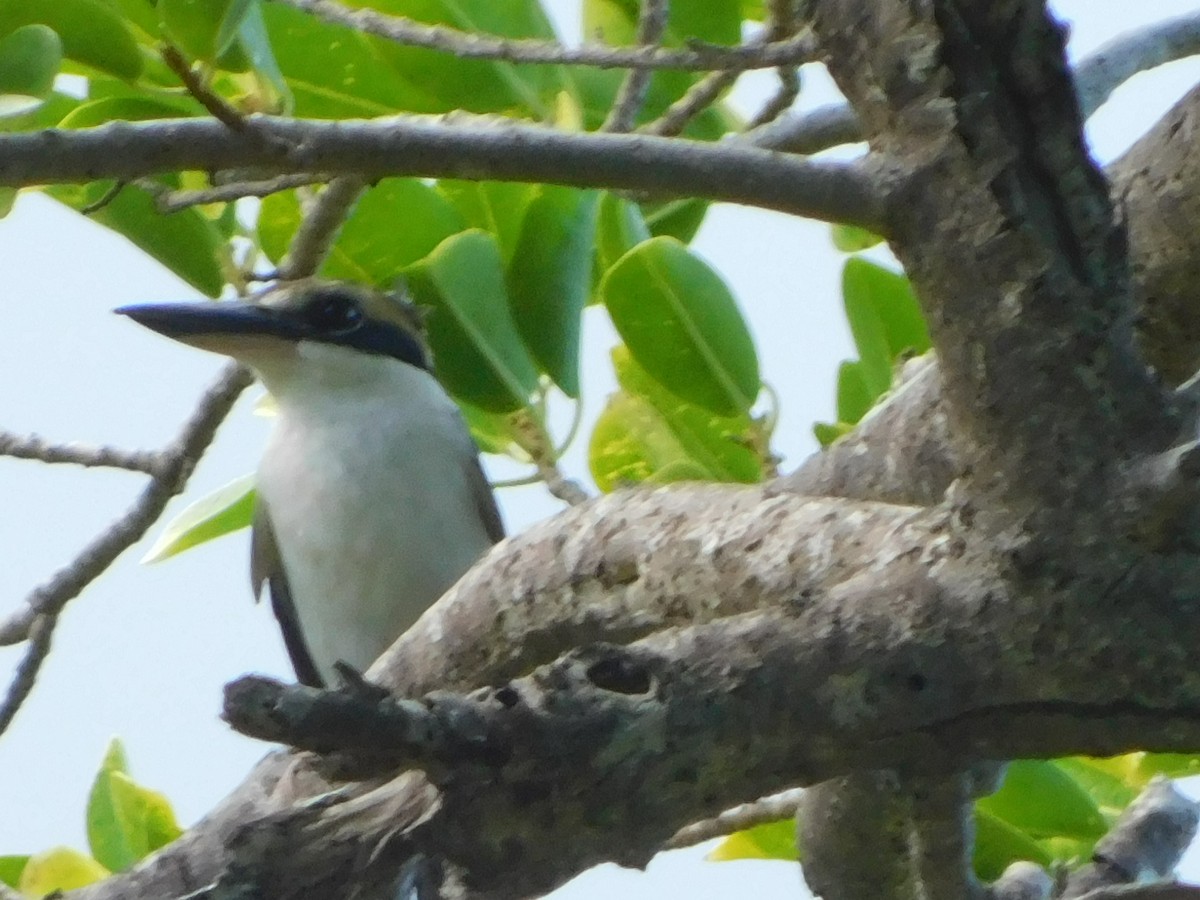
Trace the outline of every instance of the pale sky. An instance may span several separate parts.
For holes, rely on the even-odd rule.
[[[265,747],[233,733],[217,719],[222,685],[249,670],[290,676],[270,610],[250,603],[246,533],[218,541],[161,564],[138,564],[159,528],[68,607],[33,696],[0,745],[0,854],[34,852],[62,843],[84,848],[83,811],[91,779],[111,736],[124,739],[136,779],[167,794],[188,825],[233,789]],[[0,225],[0,256],[9,326],[0,330],[0,430],[125,447],[157,448],[172,436],[222,362],[214,357],[164,341],[109,313],[118,304],[192,298],[194,292],[119,237],[34,194],[25,194]],[[765,377],[781,396],[782,414],[773,446],[790,469],[814,449],[810,424],[832,418],[836,364],[853,354],[839,306],[840,255],[831,249],[826,226],[757,210],[724,206],[712,210],[694,246],[734,287],[756,336]],[[140,475],[0,459],[0,546],[7,548],[0,572],[0,616],[5,615],[129,504],[144,483]],[[635,900],[684,895],[694,898],[795,896],[796,867],[777,863],[702,864],[694,850],[662,856],[645,875],[603,866],[566,887],[558,895],[573,900],[618,895]],[[1190,60],[1135,77],[1092,121],[1089,135],[1099,159],[1111,160],[1200,78],[1200,61]],[[1083,54],[1125,30],[1196,9],[1196,0],[1063,0],[1052,5],[1073,24],[1072,53]],[[226,424],[183,498],[172,503],[168,519],[191,500],[254,468],[269,422],[251,415],[252,388]],[[595,308],[585,321],[585,423],[594,418],[612,384],[606,356],[615,339]],[[515,532],[560,508],[537,487],[500,492],[508,529]],[[826,103],[834,94],[822,72],[805,70],[804,108]],[[586,430],[565,465],[570,475],[585,477]],[[6,685],[23,648],[0,648],[0,685]],[[573,34],[570,0],[548,0],[565,33]],[[762,73],[738,95],[756,97],[771,76]],[[493,467],[493,474],[511,475],[512,467]]]

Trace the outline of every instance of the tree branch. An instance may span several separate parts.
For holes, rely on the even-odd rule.
[[[129,451],[107,446],[94,446],[73,442],[69,444],[51,444],[35,434],[24,436],[0,431],[0,455],[49,463],[66,463],[89,467],[110,467],[154,475],[161,466],[161,453],[147,451]]]
[[[642,68],[629,71],[623,80],[611,109],[600,131],[618,133],[629,132],[633,129],[650,85],[652,70]],[[658,46],[666,28],[669,10],[668,0],[642,0],[635,43],[643,47],[649,48]]]
[[[1085,120],[1106,103],[1116,89],[1137,74],[1200,53],[1200,10],[1119,36],[1101,47],[1080,63],[1076,72],[1076,82],[1080,107]]]
[[[813,60],[815,51],[811,34],[803,32],[785,40],[761,44],[727,47],[695,42],[686,49],[671,49],[654,46],[618,47],[587,45],[572,49],[556,42],[526,39],[506,39],[461,31],[441,25],[430,25],[368,9],[351,9],[329,0],[273,0],[279,3],[310,13],[325,21],[407,45],[441,51],[465,59],[488,59],[519,63],[585,65],[600,68],[676,69],[689,71],[740,70],[802,64]]]
[[[291,242],[287,253],[279,266],[278,277],[285,280],[307,277],[316,273],[328,255],[345,220],[367,185],[361,177],[348,175],[333,179],[310,204]]]
[[[49,647],[53,629],[64,606],[112,564],[118,556],[139,540],[162,513],[170,499],[182,492],[193,467],[213,438],[218,427],[241,392],[251,381],[247,371],[238,366],[229,366],[204,394],[192,415],[172,444],[160,454],[151,481],[128,511],[80,552],[75,560],[30,594],[22,607],[0,625],[0,643],[11,644],[29,638],[30,642],[13,683],[0,706],[0,735],[6,730],[30,692]]]
[[[112,123],[93,129],[0,135],[0,185],[17,186],[106,178],[130,179],[173,170],[263,169],[264,175],[319,171],[373,178],[394,175],[530,181],[703,197],[845,222],[886,234],[884,202],[871,175],[861,165],[810,162],[748,147],[694,143],[644,135],[568,134],[539,126],[508,123],[457,115],[449,119],[402,117],[348,123],[249,116],[250,133],[233,133],[215,121],[165,120],[148,123]]]
[[[1089,118],[1109,99],[1116,89],[1138,73],[1200,53],[1200,13],[1194,13],[1153,25],[1119,36],[1081,61],[1073,74],[1083,119]],[[848,104],[830,104],[805,113],[784,116],[745,135],[748,141],[759,147],[800,154],[813,154],[841,144],[854,143],[865,139],[857,116]]]

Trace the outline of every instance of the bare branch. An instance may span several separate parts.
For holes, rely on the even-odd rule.
[[[330,251],[345,220],[366,187],[366,182],[358,176],[341,176],[333,180],[310,204],[298,229],[293,237],[287,253],[279,266],[279,278],[286,280],[307,277],[317,272]]]
[[[251,134],[264,133],[276,142],[230,131],[218,122],[189,119],[107,124],[94,129],[0,135],[0,185],[16,186],[106,178],[133,178],[166,171],[262,168],[265,174],[321,171],[372,178],[393,175],[527,181],[703,197],[858,225],[886,235],[885,205],[874,177],[862,165],[807,161],[727,142],[713,145],[634,134],[567,134],[543,127],[456,115],[448,120],[409,116],[351,123],[250,116]]]
[[[656,47],[617,47],[586,45],[576,48],[566,47],[556,42],[527,39],[506,39],[460,31],[446,26],[425,24],[407,18],[387,15],[368,9],[352,10],[330,0],[273,0],[310,13],[326,21],[405,44],[445,52],[462,58],[499,60],[516,63],[557,64],[579,64],[602,68],[674,69],[691,71],[742,70],[801,64],[815,59],[815,46],[811,34],[805,31],[784,41],[729,47],[695,43],[686,49],[672,49]]]
[[[161,57],[168,67],[181,81],[190,95],[194,98],[216,119],[232,130],[243,131],[248,126],[242,113],[210,89],[192,68],[190,63],[175,46],[168,44],[161,48]]]
[[[619,133],[632,130],[649,88],[653,70],[642,68],[629,71],[622,82],[613,105],[600,131]],[[667,0],[642,0],[636,39],[637,44],[643,47],[653,47],[659,44],[667,23],[669,8]]]
[[[18,664],[12,680],[0,705],[0,736],[5,732],[32,691],[41,667],[51,648],[53,633],[57,623],[58,613],[32,615],[28,630],[28,644],[24,655]]]
[[[804,789],[795,788],[727,810],[715,817],[686,826],[675,833],[663,846],[663,850],[678,849],[692,846],[714,838],[725,836],[761,825],[794,818]]]
[[[298,187],[331,181],[335,176],[329,173],[298,173],[264,180],[236,181],[214,185],[205,189],[172,191],[164,190],[162,183],[146,180],[140,185],[152,190],[156,195],[156,205],[160,212],[169,213],[203,204],[234,201],[247,197],[262,197]]]
[[[638,132],[665,137],[679,135],[691,120],[718,100],[721,94],[735,83],[741,72],[733,71],[717,71],[709,74],[693,85],[680,99],[675,102],[656,120],[640,127]]]
[[[772,96],[755,115],[747,127],[752,131],[763,127],[776,120],[789,109],[800,93],[800,78],[797,70],[793,68],[781,68],[778,70],[779,86]],[[757,147],[764,145],[756,143]]]
[[[1116,89],[1135,75],[1173,61],[1200,53],[1200,12],[1163,22],[1118,37],[1081,61],[1075,71],[1076,89],[1084,119],[1089,118],[1108,100]],[[800,154],[813,154],[841,144],[853,143],[863,140],[862,129],[856,115],[848,104],[830,104],[803,114],[786,116],[746,134],[744,138],[756,146]]]
[[[80,443],[60,444],[49,443],[37,435],[23,436],[0,431],[0,456],[34,460],[46,463],[66,463],[89,467],[103,467],[116,468],[153,475],[160,469],[161,461],[159,453],[146,451],[129,451],[107,446],[93,446]]]
[[[171,445],[162,452],[152,479],[127,512],[81,551],[75,559],[47,582],[33,590],[21,608],[0,625],[0,635],[5,643],[14,643],[29,637],[30,644],[6,699],[0,710],[0,734],[5,730],[29,693],[46,654],[57,617],[67,603],[110,566],[117,557],[136,542],[162,513],[170,499],[182,491],[193,467],[213,438],[217,429],[241,392],[250,382],[250,375],[239,366],[229,366],[204,394],[191,417]]]
[[[863,140],[861,126],[856,115],[848,104],[828,104],[804,114],[785,115],[746,133],[742,138],[755,146],[797,154],[810,155],[838,145],[857,142]]]
[[[1168,63],[1200,53],[1200,10],[1119,36],[1096,51],[1080,63],[1075,74],[1080,106],[1085,119],[1089,117],[1107,101],[1115,90],[1135,75]]]

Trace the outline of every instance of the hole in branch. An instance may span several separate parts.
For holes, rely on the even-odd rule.
[[[587,667],[586,676],[591,682],[602,689],[623,694],[634,695],[649,693],[651,685],[650,675],[644,667],[622,656],[614,655],[602,659]]]

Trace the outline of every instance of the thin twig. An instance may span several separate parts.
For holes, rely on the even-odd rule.
[[[156,198],[156,206],[160,212],[168,213],[203,204],[234,201],[248,197],[262,197],[303,186],[331,181],[335,176],[328,173],[296,173],[267,179],[250,181],[236,181],[215,185],[207,189],[161,191]]]
[[[247,129],[246,119],[239,111],[211,90],[192,69],[190,64],[175,46],[168,44],[161,48],[161,56],[166,64],[180,79],[189,93],[215,118],[231,129],[239,132]]]
[[[800,78],[797,69],[793,67],[782,67],[777,70],[779,81],[779,86],[773,95],[754,117],[748,125],[749,129],[759,128],[777,119],[790,108],[800,93]]]
[[[803,789],[796,788],[730,809],[713,818],[694,823],[681,829],[663,845],[663,849],[678,849],[695,845],[714,838],[725,836],[760,825],[794,818]]]
[[[126,185],[126,181],[118,180],[107,189],[94,201],[79,208],[79,213],[86,216],[92,215],[110,204],[122,191]]]
[[[170,499],[182,491],[194,465],[211,442],[218,428],[242,391],[252,381],[249,371],[231,364],[202,396],[194,412],[177,437],[162,453],[155,475],[128,511],[80,552],[72,562],[30,593],[23,607],[0,625],[0,643],[9,644],[28,638],[29,645],[0,708],[0,735],[4,732],[29,694],[48,650],[57,618],[65,605],[108,568],[117,557],[140,539],[162,513]]]
[[[741,73],[736,70],[712,72],[697,82],[678,100],[674,103],[657,119],[639,128],[637,132],[663,137],[671,137],[680,134],[692,119],[714,103],[724,91],[733,85]]]
[[[11,683],[0,705],[0,736],[5,732],[30,694],[36,682],[37,676],[50,650],[54,631],[58,616],[57,612],[35,616],[30,624],[29,631],[29,641],[24,655],[17,667]]]
[[[623,80],[613,105],[601,129],[610,132],[628,132],[633,128],[646,96],[653,75],[652,70],[643,68],[630,69]],[[658,45],[666,29],[669,7],[667,0],[643,0],[637,30],[637,44],[646,48]]]
[[[349,175],[335,178],[310,204],[292,240],[287,253],[278,268],[278,278],[288,280],[306,277],[316,273],[328,255],[341,228],[366,185],[366,181],[361,177]]]
[[[139,472],[154,475],[160,467],[160,454],[152,451],[129,451],[107,446],[93,446],[80,443],[52,444],[37,435],[19,435],[0,431],[0,456],[35,460],[47,463],[64,463],[90,467],[107,467]]]
[[[773,121],[789,109],[798,96],[800,89],[800,78],[796,66],[782,66],[777,69],[779,85],[771,99],[762,107],[749,124],[747,128],[752,129]],[[796,0],[766,0],[766,40],[784,40],[796,31],[798,15]]]
[[[570,48],[553,41],[530,39],[505,39],[465,32],[439,25],[429,25],[403,17],[386,15],[370,9],[351,9],[329,0],[273,0],[279,3],[310,13],[326,21],[408,45],[445,52],[461,58],[498,60],[517,63],[552,64],[578,64],[601,68],[677,69],[690,71],[743,70],[802,64],[816,59],[817,49],[813,36],[807,31],[783,41],[733,46],[718,46],[695,42],[686,49],[671,49],[656,47],[612,47],[592,45]]]

